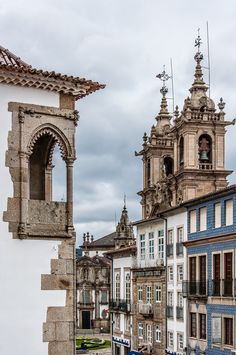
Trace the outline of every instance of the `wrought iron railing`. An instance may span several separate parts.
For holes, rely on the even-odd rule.
[[[183,296],[188,297],[207,297],[208,295],[208,284],[207,280],[204,280],[200,281],[183,281],[182,284],[182,290]]]

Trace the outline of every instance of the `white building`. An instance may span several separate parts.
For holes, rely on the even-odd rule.
[[[133,301],[132,300],[133,291],[131,270],[134,256],[136,253],[136,248],[134,239],[132,226],[128,219],[126,207],[124,206],[121,216],[120,221],[117,226],[115,241],[115,249],[110,251],[105,254],[111,258],[111,282],[112,286],[111,295],[112,295],[110,305],[112,345],[112,354],[117,355],[125,355],[133,348],[132,339],[133,323],[131,315]]]
[[[133,326],[133,342],[134,350],[140,351],[144,354],[165,354],[166,324],[166,314],[165,310],[166,300],[165,263],[165,223],[164,219],[157,217],[139,221],[134,223],[137,230],[137,236],[136,240],[137,246],[137,257],[132,269],[133,277],[133,301],[134,305]]]
[[[78,115],[74,108],[75,101],[93,91],[100,86],[91,82],[86,89],[86,80],[34,69],[4,48],[0,46],[0,106],[1,128],[0,162],[1,174],[1,190],[0,209],[2,217],[0,223],[0,258],[1,262],[0,275],[1,290],[0,295],[0,353],[6,355],[34,355],[74,354],[74,331],[75,299],[74,295],[75,283],[75,264],[74,255],[75,235],[73,227],[73,216],[72,165],[75,158],[74,133]],[[67,171],[67,202],[52,202],[52,155],[55,143],[60,146]],[[34,192],[42,194],[39,198],[32,197]]]
[[[183,298],[182,289],[182,282],[186,279],[187,273],[187,258],[186,249],[183,245],[183,242],[187,240],[187,213],[183,207],[176,207],[178,208],[171,209],[163,214],[167,220],[167,238],[166,245],[167,267],[167,303],[166,307],[167,325],[167,353],[171,354],[175,353],[179,354],[183,354],[187,345],[187,302],[186,298]]]

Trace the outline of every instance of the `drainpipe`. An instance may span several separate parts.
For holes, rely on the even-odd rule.
[[[167,221],[168,221],[161,213],[157,215],[157,217],[163,220],[165,225],[164,231],[164,235],[165,241],[164,240],[165,246],[165,279],[166,297],[166,310],[167,308],[167,295],[168,297],[167,288],[167,284],[168,286],[167,279]],[[168,345],[167,337],[168,335],[167,319],[167,315],[166,314],[165,321],[165,349],[167,349]]]

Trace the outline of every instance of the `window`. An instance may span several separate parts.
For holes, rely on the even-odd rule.
[[[184,338],[182,333],[177,333],[177,339],[178,347],[178,351],[183,351],[184,345]]]
[[[141,260],[144,260],[145,258],[145,235],[140,235],[140,256]]]
[[[174,344],[173,333],[174,332],[168,332],[168,346],[172,348]]]
[[[139,338],[143,338],[143,323],[138,323],[138,336]]]
[[[226,200],[225,203],[225,225],[228,226],[233,224],[233,201],[231,198],[230,200]]]
[[[120,329],[120,315],[116,313],[115,316],[115,327],[116,329]]]
[[[190,210],[189,217],[189,221],[190,225],[189,229],[190,233],[192,233],[196,232],[196,210],[192,210],[191,212]]]
[[[233,345],[233,319],[231,318],[224,318],[224,344],[229,345]]]
[[[117,273],[115,275],[115,295],[116,301],[119,301],[120,299],[120,275],[121,274]]]
[[[221,227],[221,203],[219,202],[220,203],[216,203],[214,206],[214,227],[217,228]]]
[[[149,234],[149,257],[150,259],[154,259],[154,233],[152,232],[150,233]]]
[[[107,291],[103,291],[102,289],[101,294],[101,303],[107,303]]]
[[[159,285],[157,285],[155,290],[156,302],[161,302],[161,286]]]
[[[168,292],[168,306],[173,306],[173,292]]]
[[[213,257],[213,295],[216,296],[220,296],[221,292],[221,282],[220,278],[221,274],[221,264],[220,259],[221,261],[221,255],[219,254],[214,254]]]
[[[178,292],[177,295],[177,303],[178,307],[183,307],[183,296],[181,292]]]
[[[206,314],[201,314],[200,312],[199,317],[199,335],[200,339],[206,339]]]
[[[139,302],[143,300],[143,290],[142,286],[138,286],[138,300]]]
[[[157,325],[156,328],[156,342],[161,342],[161,329],[159,325]]]
[[[177,241],[178,243],[182,243],[183,241],[183,227],[178,227],[177,230]]]
[[[149,324],[147,326],[147,342],[148,344],[152,344],[152,326],[153,325]]]
[[[168,281],[173,281],[173,266],[169,266],[168,269]]]
[[[125,318],[125,331],[130,332],[130,317],[126,315]]]
[[[152,289],[151,286],[147,286],[146,289],[146,303],[151,304],[151,293]]]
[[[82,292],[83,298],[83,304],[89,304],[91,302],[90,297],[90,291],[88,290],[83,290],[83,294]]]
[[[177,265],[177,278],[178,282],[179,282],[183,280],[183,265]]]
[[[167,238],[168,242],[168,245],[172,245],[173,243],[173,230],[171,229],[169,230],[168,231],[168,240]]]
[[[196,320],[196,313],[190,313],[190,336],[196,338],[197,336]]]
[[[151,180],[151,162],[150,157],[147,161],[147,185],[150,186]]]
[[[130,303],[130,273],[127,273],[125,277],[125,287],[126,301],[129,305]]]
[[[205,231],[207,228],[207,208],[205,207],[203,207],[199,209],[199,230],[201,231]]]
[[[195,281],[196,281],[196,257],[190,257],[189,260],[189,276],[190,282]]]
[[[233,287],[232,289],[233,283],[233,253],[231,252],[227,252],[229,253],[224,253],[224,280],[223,295],[231,297],[233,293]]]
[[[158,233],[158,259],[164,259],[164,230],[159,230]]]

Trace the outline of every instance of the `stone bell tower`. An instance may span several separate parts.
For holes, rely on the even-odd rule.
[[[171,124],[171,115],[169,115],[166,95],[168,90],[164,82],[170,78],[164,69],[162,73],[156,76],[163,81],[163,85],[160,91],[162,96],[159,114],[156,117],[156,125],[153,125],[149,137],[145,132],[143,138],[143,148],[139,153],[135,152],[136,156],[142,156],[143,164],[143,190],[138,193],[141,197],[142,213],[142,218],[147,218],[151,216],[155,207],[163,207],[162,208],[170,206],[172,197],[171,196],[171,192],[169,188],[169,178],[173,175],[174,163],[173,159],[174,155],[173,144],[173,134],[170,132],[172,127]]]
[[[186,98],[182,112],[178,113],[178,107],[176,107],[174,123],[171,132],[173,134],[174,146],[174,175],[171,181],[171,187],[173,199],[173,205],[178,204],[182,202],[226,187],[228,183],[226,178],[232,172],[225,169],[224,162],[225,150],[225,146],[224,142],[225,138],[226,126],[233,123],[225,120],[225,115],[224,110],[225,104],[221,98],[218,105],[219,111],[216,110],[214,101],[207,95],[208,88],[204,82],[201,64],[203,56],[200,50],[201,39],[199,35],[194,44],[198,49],[194,58],[196,62],[194,81],[190,89],[191,96]]]

